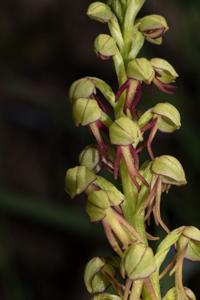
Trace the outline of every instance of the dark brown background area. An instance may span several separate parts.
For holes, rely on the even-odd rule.
[[[0,0],[0,7],[0,299],[5,300],[48,300],[67,299],[82,300],[90,298],[87,294],[83,285],[82,275],[86,261],[94,255],[106,255],[110,252],[99,225],[90,225],[84,210],[84,199],[70,200],[64,191],[64,178],[66,169],[77,164],[78,153],[92,139],[84,129],[76,129],[71,119],[71,109],[67,95],[70,84],[76,79],[88,75],[104,78],[116,91],[115,78],[111,63],[98,60],[92,50],[94,37],[99,33],[106,32],[106,26],[89,20],[84,13],[91,1],[81,0]],[[167,197],[163,199],[162,205],[165,221],[173,227],[184,225],[200,225],[199,177],[200,173],[200,154],[199,123],[200,51],[200,2],[196,0],[147,0],[141,15],[149,13],[159,13],[167,17],[170,29],[161,48],[146,43],[142,55],[149,57],[157,56],[167,58],[176,68],[180,76],[177,84],[178,88],[175,96],[166,96],[155,90],[146,90],[140,110],[150,106],[157,101],[169,101],[178,107],[182,115],[182,129],[171,136],[159,135],[154,144],[155,153],[176,155],[185,167],[188,183],[186,187],[172,189]],[[199,300],[200,265],[187,263],[185,269],[186,284],[194,290]],[[165,290],[171,281],[166,280],[163,287]]]

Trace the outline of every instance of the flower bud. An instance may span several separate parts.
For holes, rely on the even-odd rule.
[[[106,210],[110,208],[111,206],[115,206],[119,205],[122,201],[122,199],[115,196],[117,195],[111,191],[107,190],[109,191],[98,190],[100,191],[95,191],[89,194],[87,203],[86,210],[90,218],[90,221],[93,222],[97,222],[103,220],[106,215]]]
[[[192,261],[200,261],[200,230],[199,230],[193,226],[186,226],[182,234],[177,243],[177,249],[180,251],[186,248],[187,248],[185,255],[185,259],[186,258]]]
[[[83,126],[89,125],[90,124],[100,119],[101,115],[101,110],[96,100],[92,99],[82,98],[80,98],[74,103],[72,111],[73,118],[75,122],[76,126],[82,125]]]
[[[114,270],[110,265],[106,264],[105,260],[99,257],[95,257],[89,261],[86,266],[84,274],[84,281],[88,292],[92,294],[97,293],[103,292],[107,289],[110,284],[108,277],[104,274],[107,273],[111,276],[115,275],[114,274]]]
[[[80,165],[87,167],[90,170],[96,172],[100,171],[101,167],[100,166],[100,161],[99,152],[97,148],[98,147],[92,146],[88,146],[80,153],[79,157],[79,161]]]
[[[162,156],[155,158],[153,162],[152,163],[152,172],[157,175],[161,178],[163,183],[175,185],[179,185],[177,186],[183,185],[187,183],[185,176],[185,173],[182,166],[178,160],[175,157],[167,155],[162,155]]]
[[[159,103],[153,107],[151,112],[159,116],[158,127],[160,131],[170,133],[180,128],[181,127],[180,114],[179,112],[172,104],[168,103]]]
[[[129,78],[132,78],[140,81],[144,81],[146,84],[150,84],[152,81],[154,77],[155,73],[150,61],[145,58],[137,58],[129,62],[127,69],[127,74]]]
[[[113,14],[109,6],[104,3],[100,2],[94,2],[90,4],[88,9],[87,12],[88,17],[89,17],[94,20],[104,23],[106,23],[111,19]]]
[[[166,60],[159,58],[154,58],[150,60],[151,64],[153,67],[156,73],[156,75],[161,82],[168,84],[174,82],[177,77],[179,76],[175,70],[170,63],[169,64]]]
[[[166,21],[165,18],[159,15],[148,15],[150,16],[146,16],[138,20],[137,21],[136,25],[138,25],[138,29],[142,32],[147,40],[148,41],[154,44],[156,44],[160,45],[162,42],[162,37],[165,32],[169,29]]]
[[[134,245],[131,245],[125,252],[123,258],[122,256],[121,271],[123,277],[124,277],[126,273],[128,277],[133,280],[137,280],[146,278],[150,276],[156,269],[156,264],[153,252],[151,248],[142,243],[138,243]]]
[[[69,97],[72,104],[75,100],[76,100],[80,98],[89,98],[91,95],[96,93],[96,91],[94,83],[88,78],[83,78],[76,81],[71,85],[69,93]]]
[[[67,170],[65,178],[65,188],[66,192],[70,195],[71,198],[73,198],[77,195],[85,191],[90,184],[95,181],[96,177],[96,175],[85,167],[83,166],[78,166]]]
[[[102,294],[95,295],[92,299],[93,300],[121,300],[123,299],[119,297],[119,296],[106,293],[102,293]]]
[[[142,138],[139,127],[138,127],[137,123],[136,123],[128,118],[129,117],[122,117],[113,122],[109,129],[110,140],[112,144],[117,145],[127,145],[134,144],[142,140]]]
[[[101,59],[106,60],[110,59],[113,56],[117,53],[117,46],[115,40],[109,35],[105,34],[102,34],[98,35],[94,42],[94,48],[96,53]]]

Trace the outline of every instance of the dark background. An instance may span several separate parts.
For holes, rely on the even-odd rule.
[[[82,0],[0,0],[0,7],[0,299],[5,300],[36,300],[71,299],[78,300],[89,299],[84,287],[82,277],[84,266],[88,259],[95,255],[105,255],[110,252],[99,225],[90,225],[84,210],[84,199],[71,201],[64,191],[64,178],[66,169],[77,164],[78,154],[91,138],[84,129],[76,129],[71,119],[71,108],[67,97],[69,86],[75,79],[88,75],[97,76],[106,80],[116,89],[114,73],[110,63],[98,60],[92,50],[93,39],[98,33],[107,31],[106,26],[89,20],[84,13],[90,1]],[[167,197],[162,200],[165,221],[173,228],[183,225],[200,225],[199,179],[200,171],[199,107],[200,85],[200,2],[196,0],[147,0],[141,15],[149,13],[163,14],[167,19],[171,30],[167,33],[163,46],[159,47],[146,43],[142,55],[149,57],[157,56],[168,59],[176,68],[180,76],[177,84],[178,88],[175,96],[165,96],[155,90],[146,93],[143,102],[144,108],[149,107],[156,101],[169,101],[178,107],[182,115],[182,129],[171,136],[160,135],[154,143],[155,153],[175,155],[183,163],[189,184],[185,187],[172,189]],[[199,285],[200,277],[199,264],[186,263],[185,272],[185,283],[196,292],[198,300],[200,293]],[[166,280],[165,289],[170,283]]]

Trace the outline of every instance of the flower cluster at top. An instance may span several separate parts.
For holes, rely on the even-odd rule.
[[[138,108],[142,95],[142,86],[154,84],[159,90],[171,95],[175,89],[174,83],[178,76],[172,65],[162,58],[151,58],[137,57],[146,40],[156,45],[161,45],[165,33],[169,29],[165,18],[159,15],[152,15],[136,18],[146,0],[109,0],[106,4],[102,2],[95,2],[90,5],[86,14],[92,19],[108,25],[110,34],[99,34],[94,40],[94,50],[98,57],[103,60],[113,59],[119,87],[114,92],[106,82],[99,78],[88,76],[75,81],[71,86],[69,96],[72,106],[73,118],[76,126],[86,126],[95,138],[96,144],[87,146],[81,153],[79,157],[79,165],[67,171],[65,180],[67,193],[73,198],[84,192],[87,198],[86,210],[91,222],[101,222],[107,239],[115,253],[114,257],[110,258],[94,257],[86,266],[84,278],[87,290],[93,295],[93,300],[192,300],[196,299],[192,291],[183,285],[182,273],[184,258],[200,261],[200,231],[193,226],[183,226],[170,232],[161,215],[160,205],[162,193],[167,193],[172,185],[179,186],[186,184],[185,174],[181,163],[174,157],[170,155],[156,156],[152,148],[152,143],[158,132],[171,133],[179,129],[181,125],[180,115],[175,106],[167,102],[161,102],[139,115]],[[148,240],[155,240],[160,239],[149,234],[147,228],[153,218],[156,226],[161,226],[167,234],[155,253],[148,244]],[[160,281],[167,273],[175,274],[175,284],[165,295],[161,297]],[[103,168],[112,173],[114,180],[120,180],[122,189],[118,189],[114,184],[100,175]],[[172,246],[175,250],[174,258],[161,273],[160,269]],[[147,151],[150,160],[141,163],[139,154],[143,151]]]

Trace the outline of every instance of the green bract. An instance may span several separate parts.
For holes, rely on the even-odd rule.
[[[159,15],[149,15],[137,20],[136,25],[137,25],[139,30],[143,33],[146,39],[151,43],[160,45],[162,42],[162,37],[164,33],[168,30],[168,26],[166,21],[165,18]]]
[[[75,124],[78,126],[80,125],[85,126],[94,122],[100,119],[101,115],[101,110],[96,100],[92,99],[83,98],[79,98],[74,104],[73,106],[72,113]]]
[[[86,77],[87,78],[83,78],[76,81],[71,85],[69,93],[69,97],[72,104],[75,100],[76,100],[80,98],[89,98],[91,95],[96,93],[96,91],[95,87],[93,83],[90,79]]]
[[[150,61],[145,58],[138,58],[129,62],[127,69],[127,74],[129,78],[132,78],[140,81],[144,81],[145,83],[150,84],[152,81],[155,75],[154,70],[150,62]]]
[[[91,259],[86,266],[84,274],[84,281],[87,289],[89,293],[93,294],[98,293],[105,291],[110,284],[110,282],[108,278],[105,273],[109,274],[111,276],[115,275],[114,274],[114,270],[110,265],[106,264],[105,260],[101,258],[97,257]]]
[[[154,58],[150,60],[150,61],[154,69],[157,74],[158,79],[162,82],[165,83],[170,83],[175,81],[175,80],[178,76],[177,72],[175,70],[171,64],[165,60],[160,58]]]
[[[151,168],[153,173],[160,176],[162,178],[162,182],[167,184],[178,185],[178,186],[183,185],[187,183],[185,176],[185,173],[182,166],[178,160],[175,157],[167,155],[162,155],[162,156],[155,158],[153,162],[152,161],[152,166]]]
[[[104,191],[107,192],[112,192],[112,197],[116,198],[117,199],[121,202],[124,201],[125,198],[123,194],[110,182],[104,178],[100,176],[97,176],[96,181],[97,182],[95,182],[98,187],[99,188]]]
[[[92,19],[103,23],[107,23],[112,17],[112,12],[109,6],[101,2],[95,2],[91,4],[90,5],[87,11],[87,15]]]
[[[97,172],[99,171],[101,167],[100,166],[100,161],[99,152],[97,148],[98,147],[92,146],[88,146],[80,153],[79,157],[79,161],[80,165],[87,167],[88,169],[92,171]]]
[[[112,144],[117,145],[128,145],[137,143],[142,140],[142,138],[139,127],[138,127],[137,123],[131,120],[127,117],[122,117],[118,119],[110,126],[109,131],[110,140]]]
[[[108,191],[100,190],[99,191],[95,191],[89,194],[87,204],[86,210],[90,218],[91,222],[97,222],[102,220],[106,215],[106,210],[113,206],[117,206],[117,205],[121,204],[122,200],[121,198],[116,197],[116,195],[113,191],[107,190]]]
[[[95,181],[96,177],[96,175],[84,166],[78,166],[67,170],[65,178],[65,188],[66,192],[70,195],[71,198],[73,198],[77,195],[85,191],[90,184]]]
[[[156,265],[154,255],[152,249],[141,243],[137,243],[139,244],[132,245],[126,250],[123,256],[121,266],[121,271],[123,278],[126,273],[130,279],[135,280],[143,279],[149,277],[156,269]]]
[[[117,53],[117,46],[115,40],[109,35],[105,34],[102,34],[98,35],[94,42],[94,49],[97,55],[101,57],[101,58],[105,60],[109,59]]]

